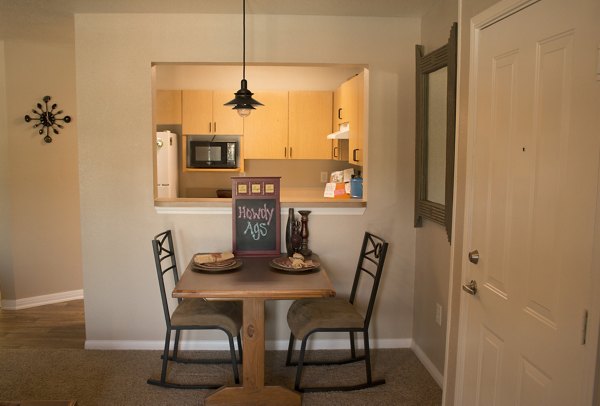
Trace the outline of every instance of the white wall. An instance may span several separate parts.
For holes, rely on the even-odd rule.
[[[0,186],[2,192],[0,216],[2,221],[0,240],[2,247],[2,270],[0,274],[3,304],[13,308],[20,300],[81,290],[83,285],[81,266],[77,145],[77,113],[75,99],[75,66],[73,20],[67,20],[61,29],[64,35],[60,40],[40,34],[37,40],[7,39],[4,44],[0,110],[1,149]],[[53,137],[54,141],[49,144],[43,142],[43,137],[23,119],[47,95],[52,96],[52,101],[74,120]]]
[[[231,247],[231,218],[227,215],[157,215],[153,207],[152,184],[151,62],[240,62],[241,31],[238,15],[110,15],[79,14],[75,16],[77,97],[79,117],[79,155],[83,257],[87,340],[161,340],[164,331],[150,242],[152,236],[166,228],[174,229],[180,261],[184,262],[195,252]],[[252,15],[247,17],[247,61],[259,63],[320,63],[369,64],[370,70],[369,204],[364,216],[313,216],[310,220],[310,247],[318,253],[340,293],[349,291],[363,232],[369,230],[389,240],[391,244],[371,336],[395,346],[412,335],[415,234],[412,217],[414,172],[414,45],[419,42],[419,19]],[[285,318],[288,302],[267,304],[267,340],[287,340],[288,334]]]

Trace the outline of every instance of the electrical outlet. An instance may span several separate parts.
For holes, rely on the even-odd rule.
[[[442,324],[442,306],[438,303],[436,303],[436,308],[435,321],[440,327]]]
[[[327,183],[329,180],[328,172],[321,172],[320,175],[320,181],[323,183]]]

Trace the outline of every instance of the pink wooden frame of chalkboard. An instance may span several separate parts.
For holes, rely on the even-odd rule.
[[[232,177],[232,224],[233,230],[232,234],[233,252],[236,257],[264,257],[280,255],[281,224],[280,205],[280,177]]]

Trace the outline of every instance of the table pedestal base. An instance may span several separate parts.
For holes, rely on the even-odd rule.
[[[235,387],[224,387],[219,389],[210,395],[205,399],[205,405],[210,406],[222,405],[225,406],[250,405],[272,405],[301,406],[301,394],[286,388],[277,386],[264,386],[259,388]]]

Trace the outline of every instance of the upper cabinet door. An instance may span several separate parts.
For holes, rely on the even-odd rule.
[[[335,128],[336,132],[340,123],[347,123],[353,121],[356,116],[357,86],[356,76],[341,84],[336,93],[337,110],[333,113],[336,115],[336,123],[338,124]]]
[[[333,120],[333,130],[337,131],[341,123],[349,123],[350,133],[348,143],[348,151],[342,150],[340,145],[344,145],[345,142],[337,145],[338,149],[333,151],[334,159],[339,159],[339,156],[346,156],[349,163],[357,165],[364,165],[364,142],[363,142],[365,130],[364,114],[365,80],[365,75],[364,71],[339,85],[341,86],[334,92],[334,106],[332,114]]]
[[[233,109],[223,104],[233,99],[233,93],[225,91],[195,90],[184,90],[182,97],[182,125],[184,134],[209,135],[241,135],[243,132],[243,120]]]
[[[259,101],[265,105],[257,107],[248,117],[244,118],[244,159],[285,159],[289,156],[288,145],[288,92],[281,92],[260,92]]]
[[[351,84],[351,89],[355,98],[350,101],[351,105],[349,114],[350,120],[349,155],[348,159],[349,163],[362,166],[364,163],[364,124],[364,99],[365,95],[364,84],[364,71],[350,80]]]
[[[213,107],[212,111],[213,117],[213,126],[212,133],[218,135],[239,135],[243,134],[243,118],[230,106],[224,106],[224,104],[230,101],[234,96],[233,92],[229,91],[213,91]]]
[[[212,134],[212,91],[198,90],[184,90],[182,93],[182,130],[183,134]]]
[[[332,131],[333,92],[328,91],[290,91],[289,96],[289,154],[291,159],[331,159],[331,141],[325,137]]]
[[[156,125],[167,124],[182,124],[182,94],[181,90],[157,90],[156,95]]]

